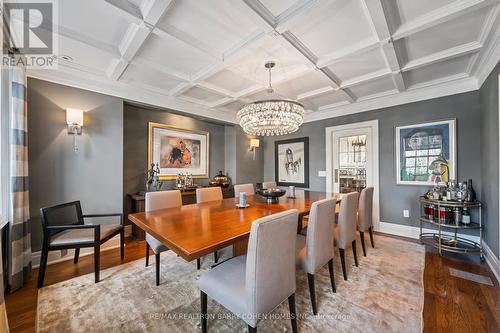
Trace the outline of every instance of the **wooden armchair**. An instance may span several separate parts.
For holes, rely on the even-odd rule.
[[[121,259],[124,260],[124,227],[123,214],[119,213],[113,214],[99,214],[83,215],[79,200],[59,205],[40,209],[43,232],[43,242],[39,272],[38,279],[38,289],[43,286],[44,278],[47,262],[48,252],[54,250],[75,249],[74,261],[75,265],[78,261],[80,248],[94,247],[94,257],[95,283],[99,282],[100,248],[102,244],[120,233],[120,249]],[[120,224],[84,224],[84,218],[93,218],[112,217],[116,216],[120,218]]]

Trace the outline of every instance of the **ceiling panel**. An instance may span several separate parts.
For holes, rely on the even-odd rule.
[[[192,75],[200,70],[204,67],[209,65],[210,61],[205,54],[175,38],[170,36],[164,36],[160,37],[152,33],[139,52],[138,56],[152,62],[152,64],[158,63],[159,65],[176,70],[187,75]]]
[[[237,113],[245,103],[244,103],[240,101],[234,101],[232,102],[227,104],[222,107],[224,109],[231,112]]]
[[[441,62],[437,63],[421,68],[404,73],[405,79],[411,87],[412,86],[422,84],[427,82],[445,78],[458,74],[465,73],[470,60],[470,55],[451,59],[445,62]]]
[[[122,11],[102,0],[65,0],[63,1],[58,1],[60,15],[58,17],[60,26],[71,30],[79,34],[85,35],[91,38],[110,45],[118,46],[129,27],[132,22]]]
[[[245,78],[238,74],[224,68],[204,81],[214,85],[215,85],[224,89],[235,93],[248,88],[252,86],[254,82]]]
[[[343,81],[365,75],[387,68],[387,65],[381,49],[378,47],[368,51],[343,58],[328,67],[341,81]]]
[[[334,83],[329,79],[320,71],[313,70],[308,73],[295,79],[286,82],[275,86],[275,88],[279,93],[289,97],[290,98],[297,98],[301,94],[302,94],[330,86]]]
[[[93,47],[81,42],[63,36],[59,36],[59,53],[62,55],[67,55],[74,59],[70,62],[86,67],[92,68],[97,71],[102,72],[106,71],[113,58],[112,55],[104,51]]]
[[[187,96],[187,97],[211,103],[215,102],[225,97],[225,96],[206,89],[196,86],[194,86],[188,90],[183,93],[183,96]]]
[[[368,19],[365,14],[361,0],[339,0],[337,1],[324,1],[303,15],[297,20],[297,24],[291,28],[292,33],[298,37],[315,55],[319,57],[347,48],[360,41],[370,38],[374,36]]]
[[[395,2],[398,9],[398,13],[401,19],[402,23],[405,23],[412,20],[429,13],[432,11],[455,2],[455,0],[389,0],[390,3]]]
[[[229,49],[254,32],[258,28],[248,16],[236,9],[243,4],[238,4],[233,0],[214,0],[208,1],[190,0],[176,1],[174,7],[163,17],[158,26],[161,29],[169,30],[169,26],[172,26],[202,42],[208,44],[222,55],[223,52]]]
[[[409,60],[413,60],[439,52],[451,48],[479,40],[481,29],[491,8],[484,8],[475,12],[471,15],[460,17],[455,19],[435,26],[429,29],[424,30],[409,36],[403,39],[403,43]]]
[[[156,89],[161,89],[167,91],[169,91],[185,81],[183,81],[177,78],[171,76],[165,73],[162,73],[153,69],[142,66],[138,66],[134,64],[129,65],[124,73],[120,79],[122,81],[134,82],[138,82],[155,88]]]
[[[294,5],[294,4],[300,2],[297,0],[260,0],[260,1],[274,16],[278,16]]]
[[[350,87],[350,89],[358,98],[365,97],[389,91],[394,91],[396,88],[393,81],[391,76],[378,79],[365,83],[357,85]]]
[[[317,109],[331,105],[347,102],[345,94],[339,91],[335,91],[327,93],[299,101],[309,108],[317,110]]]

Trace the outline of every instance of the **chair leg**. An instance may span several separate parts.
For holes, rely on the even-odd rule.
[[[214,262],[217,263],[218,263],[218,253],[216,250],[214,253]]]
[[[295,294],[292,294],[288,299],[289,304],[289,308],[291,321],[292,331],[293,333],[297,333],[297,326],[296,315],[295,298]]]
[[[207,295],[202,291],[200,291],[201,295],[201,323],[202,333],[206,333],[207,331]]]
[[[344,280],[348,280],[347,275],[345,261],[345,250],[340,248],[339,249],[340,256],[341,260],[341,264],[343,273]]]
[[[48,250],[46,249],[42,249],[41,258],[39,269],[38,278],[38,288],[40,288],[43,286],[45,273],[46,269],[47,260],[48,254]]]
[[[373,232],[373,228],[371,225],[369,228],[369,234],[372,247],[373,249],[374,247]]]
[[[98,283],[100,279],[100,244],[98,244],[94,246],[94,261],[95,279],[95,283]]]
[[[155,256],[156,274],[156,286],[159,286],[160,282],[160,253],[156,253]]]
[[[309,289],[310,293],[311,305],[312,303],[313,314],[315,315],[317,314],[317,310],[315,294],[315,287],[314,274],[307,273],[308,279]]]
[[[125,230],[123,226],[120,232],[120,256],[121,260],[124,260],[124,250]]]
[[[200,270],[201,268],[201,258],[198,258],[197,261],[197,270]]]
[[[364,236],[364,232],[362,231],[360,231],[359,234],[360,234],[360,238],[363,252],[363,254],[366,258],[365,240]]]
[[[257,333],[257,328],[255,327],[251,327],[253,326],[248,325],[248,333]]]
[[[75,248],[74,259],[74,264],[77,264],[79,259],[80,250],[78,247],[76,250]]]
[[[357,267],[359,266],[358,263],[357,253],[356,244],[356,240],[353,240],[352,243],[352,247],[353,255],[355,263],[356,268]]]
[[[146,267],[150,266],[149,265],[150,249],[150,247],[148,243],[146,241]]]
[[[331,285],[333,293],[336,293],[336,288],[334,276],[334,266],[333,259],[330,259],[328,263],[329,268],[329,272],[331,283]]]

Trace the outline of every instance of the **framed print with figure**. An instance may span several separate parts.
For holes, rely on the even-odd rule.
[[[309,140],[308,136],[303,138],[293,139],[279,141],[275,141],[275,179],[278,186],[286,186],[309,187]]]

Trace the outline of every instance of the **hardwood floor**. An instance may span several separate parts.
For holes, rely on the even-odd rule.
[[[478,259],[472,257],[448,254],[444,257],[440,257],[434,250],[427,249],[425,262],[424,281],[425,295],[423,317],[424,324],[423,328],[424,332],[500,332],[500,289],[496,280],[486,264],[480,264]],[[37,298],[36,281],[38,270],[34,270],[31,280],[21,289],[12,294],[6,295],[6,304],[11,332],[35,332],[35,325]],[[93,256],[87,256],[81,258],[78,264],[74,265],[72,261],[68,261],[47,266],[45,282],[48,285],[93,272]],[[450,275],[449,268],[454,268],[477,274],[489,276],[494,283],[493,287],[454,277]],[[145,257],[145,241],[126,240],[124,263]],[[120,264],[119,248],[101,252],[101,270]]]

